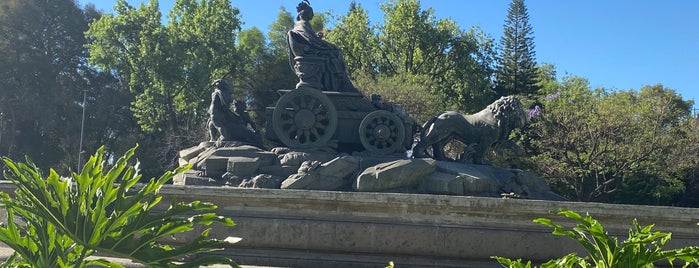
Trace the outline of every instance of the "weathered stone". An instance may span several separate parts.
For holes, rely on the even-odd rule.
[[[280,161],[281,165],[290,166],[300,166],[303,162],[308,161],[313,161],[326,162],[334,158],[336,155],[323,152],[315,152],[311,153],[307,152],[299,152],[293,151],[295,152],[290,152],[280,156]]]
[[[468,174],[461,174],[456,178],[463,183],[463,195],[480,196],[490,196],[494,197],[499,196],[500,193],[503,192],[500,185],[496,184],[494,179],[485,177],[486,178],[472,176]]]
[[[467,174],[474,177],[480,178],[495,177],[495,175],[493,174],[491,166],[485,165],[477,165],[454,162],[437,161],[436,166],[437,171],[450,174],[456,175]],[[511,178],[511,175],[507,176]]]
[[[359,161],[357,158],[350,156],[342,156],[334,159],[328,162],[321,164],[316,170],[319,175],[324,176],[333,176],[343,178],[345,178],[357,172]]]
[[[218,148],[214,154],[214,155],[219,156],[237,156],[250,157],[255,156],[260,153],[271,153],[257,147],[249,145],[238,145],[238,146]]]
[[[228,157],[220,157],[212,156],[207,158],[203,162],[203,170],[205,170],[205,176],[215,178],[220,178],[223,174],[227,172],[228,164]]]
[[[256,174],[258,169],[260,165],[260,159],[256,157],[255,158],[241,157],[227,157],[228,160],[227,171],[233,175],[238,176],[250,176]]]
[[[535,192],[546,192],[551,191],[550,187],[546,183],[545,181],[534,174],[529,172],[519,171],[517,174],[517,182],[521,185],[526,186],[530,191]]]
[[[210,147],[208,142],[203,142],[198,145],[193,147],[192,147],[179,151],[179,157],[181,160],[188,161],[193,158],[196,157],[207,148]]]
[[[439,161],[437,164],[437,171],[454,175],[462,181],[464,195],[475,196],[497,197],[503,194],[518,196],[524,198],[529,198],[551,200],[565,200],[564,198],[552,192],[546,183],[535,175],[521,170],[504,168],[486,165],[477,165],[461,163]]]
[[[205,170],[206,165],[205,160],[209,157],[215,152],[217,148],[213,147],[208,147],[196,157],[189,160],[187,164],[191,164],[198,169],[203,170]]]
[[[194,178],[201,178],[201,176],[203,172],[195,170],[186,170],[186,171],[174,175],[173,178],[173,185],[186,185],[186,181],[189,179]]]
[[[233,186],[237,186],[241,184],[243,182],[245,178],[240,176],[237,176],[229,172],[228,172],[224,174],[223,173],[221,180],[221,182],[225,185]]]
[[[460,195],[464,195],[464,184],[462,178],[455,176],[456,175],[440,172],[435,172],[420,183],[419,187],[419,191],[424,193],[433,194]]]
[[[220,148],[211,154],[214,156],[229,157],[235,157],[258,158],[259,163],[260,166],[272,165],[277,161],[277,157],[274,153],[268,152],[254,146],[246,145],[243,145],[235,147]]]
[[[259,173],[264,174],[268,174],[272,175],[286,178],[293,174],[296,174],[299,167],[297,166],[287,166],[271,165],[269,166],[262,166],[258,169]]]
[[[296,189],[319,190],[335,190],[349,184],[348,178],[357,172],[359,161],[357,158],[350,156],[343,156],[334,159],[326,163],[313,167],[313,161],[304,162],[298,173],[290,176],[282,182],[281,189]]]
[[[187,171],[177,174],[172,178],[172,185],[189,185],[210,186],[220,186],[224,184],[209,177],[204,177],[201,171],[195,170],[187,170]]]
[[[253,188],[279,189],[284,178],[271,175],[267,174],[261,174],[256,176],[251,179],[243,181],[238,187]]]
[[[449,162],[440,162],[437,163],[437,170],[448,174],[452,174],[462,183],[463,195],[480,196],[487,196],[498,197],[501,193],[506,192],[503,188],[506,182],[513,179],[515,174],[511,169],[507,169],[485,165],[476,165],[463,163]]]
[[[208,177],[185,177],[184,184],[189,186],[193,185],[200,186],[221,186],[224,184],[223,183]]]
[[[358,176],[353,188],[358,191],[368,191],[372,192],[388,190],[398,188],[411,187],[415,187],[424,179],[435,171],[436,161],[429,159],[408,159],[406,160],[399,160],[381,164],[368,168]]]
[[[314,170],[323,163],[319,162],[321,161],[310,160],[308,161],[304,161],[299,168],[298,167],[297,173],[309,173]]]
[[[317,174],[305,173],[296,173],[298,174],[293,174],[286,178],[282,183],[280,187],[282,189],[306,189],[310,184],[315,182],[320,179]]]
[[[290,152],[279,156],[280,161],[281,165],[292,166],[300,166],[303,162],[308,160],[310,158],[310,154],[302,152]]]

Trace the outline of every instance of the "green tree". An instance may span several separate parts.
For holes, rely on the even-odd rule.
[[[367,75],[373,78],[376,73],[378,41],[368,18],[368,11],[364,9],[360,5],[353,1],[350,5],[347,15],[340,16],[339,21],[330,31],[327,37],[328,41],[336,45],[342,49],[343,54],[350,76],[359,75]]]
[[[166,168],[175,164],[178,150],[190,144],[201,140],[212,80],[232,74],[236,68],[233,64],[238,58],[235,49],[235,42],[239,27],[238,10],[224,0],[178,0],[168,15],[168,25],[162,25],[158,1],[152,0],[136,9],[123,0],[118,0],[114,8],[115,14],[104,15],[90,25],[87,36],[93,40],[88,46],[90,50],[89,62],[102,69],[114,72],[135,97],[131,104],[131,109],[139,125],[148,135],[145,139],[155,141],[152,145],[158,148],[154,153]]]
[[[447,109],[455,109],[467,112],[481,109],[494,97],[489,95],[490,81],[492,74],[492,53],[490,38],[476,28],[469,32],[462,31],[454,21],[449,19],[435,19],[434,10],[430,8],[423,10],[417,0],[397,0],[384,3],[380,6],[384,13],[384,23],[377,28],[378,51],[376,69],[381,76],[388,77],[396,75],[413,76],[424,76],[423,81],[430,81],[427,87],[430,94],[438,95]]]
[[[640,91],[622,91],[590,90],[586,79],[569,77],[563,80],[560,91],[543,100],[543,115],[537,118],[530,129],[536,139],[531,141],[535,152],[533,158],[538,173],[551,182],[560,193],[572,199],[580,201],[597,201],[652,204],[667,203],[676,195],[685,191],[681,181],[674,171],[666,168],[674,160],[666,156],[682,146],[686,140],[681,138],[686,135],[682,126],[689,113],[690,102],[684,101],[675,92],[660,85],[643,87]]]
[[[277,16],[277,20],[270,25],[270,30],[267,34],[267,39],[260,29],[254,28],[242,30],[238,37],[237,48],[241,55],[241,59],[234,84],[245,91],[252,101],[252,105],[248,109],[259,128],[265,131],[265,109],[274,105],[279,97],[276,91],[280,89],[291,89],[297,83],[297,79],[289,64],[286,34],[293,26],[293,19],[290,13],[281,7]]]
[[[232,7],[227,1],[215,0],[206,1],[178,0],[169,15],[169,24],[164,27],[161,23],[158,1],[154,0],[142,5],[137,9],[132,7],[125,1],[119,0],[115,6],[116,15],[107,15],[92,23],[87,33],[95,41],[88,45],[91,53],[90,62],[103,69],[114,70],[136,96],[132,109],[142,128],[148,132],[172,131],[194,121],[201,121],[204,116],[205,103],[210,90],[208,85],[215,78],[219,78],[235,68],[231,65],[235,58],[235,37],[239,27],[238,10]]]
[[[123,134],[131,131],[125,121],[130,112],[121,110],[121,99],[131,99],[109,73],[90,68],[86,61],[88,52],[84,45],[88,42],[83,33],[92,19],[100,15],[90,5],[84,11],[77,7],[75,1],[68,0],[46,1],[29,0],[25,1],[8,0],[0,2],[0,80],[0,154],[13,157],[31,155],[38,165],[54,167],[59,170],[75,169],[78,160],[83,99],[83,93],[87,91],[85,135],[85,148],[97,149],[93,141],[99,141],[112,147]]]
[[[671,154],[670,169],[676,172],[675,176],[682,179],[685,189],[684,194],[678,198],[677,202],[672,205],[695,207],[699,207],[699,120],[695,117],[684,122],[684,127],[686,136],[681,136],[684,140]]]
[[[512,95],[516,94],[527,95],[535,94],[538,90],[537,82],[537,67],[533,34],[533,29],[529,22],[529,16],[524,0],[513,0],[510,5],[508,11],[507,18],[504,25],[504,33],[500,40],[499,55],[497,59],[498,65],[496,75],[496,91],[501,95]]]

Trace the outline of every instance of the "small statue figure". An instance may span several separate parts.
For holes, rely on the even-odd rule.
[[[462,154],[460,161],[478,164],[489,164],[484,158],[486,152],[492,145],[506,141],[511,131],[524,126],[526,122],[526,116],[518,99],[509,96],[500,98],[476,114],[465,115],[452,111],[448,111],[432,118],[425,123],[421,131],[420,140],[413,148],[413,156],[418,157],[427,157],[426,151],[431,145],[433,153],[433,158],[437,160],[448,160],[444,154],[444,146],[452,139],[456,139],[462,142],[467,146]]]
[[[210,116],[207,122],[210,136],[210,141],[236,141],[248,143],[259,147],[262,146],[261,138],[256,129],[254,124],[250,119],[249,115],[245,110],[245,102],[232,99],[232,86],[222,79],[217,79],[211,84],[214,88],[211,97],[211,103],[208,110]],[[231,111],[230,106],[233,102],[235,111]],[[247,127],[251,124],[251,129]]]
[[[343,59],[341,51],[338,47],[322,39],[311,27],[309,21],[313,18],[314,14],[312,9],[308,0],[305,0],[297,5],[297,20],[292,30],[288,32],[287,38],[288,44],[290,65],[300,79],[297,88],[307,86],[323,90],[343,92],[359,92],[353,85],[350,80],[348,74],[346,64]]]
[[[235,100],[234,103],[234,108],[233,110],[235,115],[239,117],[241,121],[241,124],[245,127],[249,127],[253,132],[257,133],[259,132],[255,124],[251,119],[249,114],[246,109],[247,109],[247,106],[245,102],[241,100]]]

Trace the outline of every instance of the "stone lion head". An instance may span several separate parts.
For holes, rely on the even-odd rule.
[[[526,124],[526,115],[523,109],[520,101],[516,98],[512,96],[504,96],[494,102],[487,107],[491,112],[496,119],[499,127],[509,130],[522,127]]]

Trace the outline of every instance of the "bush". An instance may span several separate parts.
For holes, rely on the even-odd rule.
[[[173,203],[167,210],[157,213],[153,209],[162,200],[158,190],[176,174],[190,168],[186,167],[165,174],[139,187],[134,187],[141,177],[136,166],[128,164],[136,148],[129,150],[107,170],[103,155],[104,148],[100,148],[87,162],[80,173],[73,173],[71,177],[61,177],[52,168],[46,178],[29,159],[24,163],[17,163],[7,158],[3,158],[7,171],[4,176],[17,187],[14,198],[6,193],[0,193],[0,204],[7,210],[8,220],[0,229],[0,240],[16,251],[2,267],[85,267],[89,266],[122,267],[104,259],[86,259],[97,252],[123,258],[127,258],[150,267],[196,267],[213,264],[238,265],[230,259],[216,256],[205,256],[182,262],[198,253],[214,251],[215,247],[236,240],[230,237],[223,241],[208,238],[209,229],[204,230],[196,239],[177,247],[161,243],[174,235],[190,231],[197,225],[208,226],[215,222],[230,226],[235,225],[231,219],[219,216],[212,212],[217,206],[197,201],[190,203]]]
[[[699,265],[699,247],[690,247],[668,250],[661,249],[671,238],[671,233],[651,231],[653,225],[641,227],[635,219],[632,227],[629,231],[629,236],[626,240],[619,243],[617,237],[613,237],[608,234],[600,223],[589,215],[583,217],[577,213],[572,211],[562,209],[557,213],[577,222],[576,226],[571,230],[566,230],[563,226],[554,224],[552,220],[545,218],[538,218],[533,221],[554,228],[553,235],[569,236],[583,246],[589,255],[585,257],[577,256],[574,252],[561,258],[549,261],[541,265],[542,268],[566,267],[586,267],[611,268],[626,267],[630,268],[643,267],[654,267],[654,263],[665,260],[671,265],[676,260],[680,260],[685,263],[683,267],[689,267],[693,264]],[[492,257],[505,267],[522,268],[532,267],[530,262],[524,263],[520,260],[515,261],[501,257]]]

